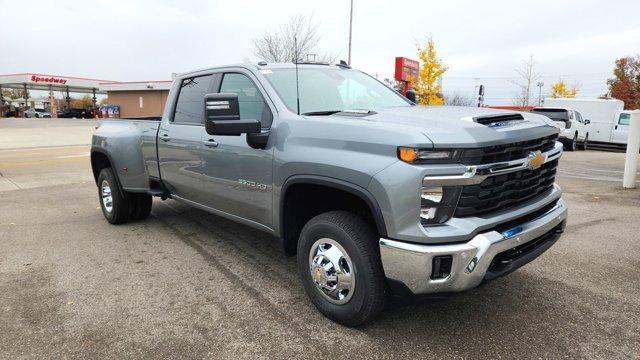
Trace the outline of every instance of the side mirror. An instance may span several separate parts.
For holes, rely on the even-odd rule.
[[[239,135],[245,133],[260,133],[261,129],[260,121],[256,119],[241,120],[239,111],[238,96],[234,93],[213,93],[205,95],[204,100],[205,128],[207,133],[211,135]]]
[[[584,124],[586,125],[590,124],[590,120],[588,119],[584,119]]]

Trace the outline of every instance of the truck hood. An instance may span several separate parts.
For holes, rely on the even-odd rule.
[[[361,118],[367,121],[398,125],[404,127],[413,132],[420,132],[433,143],[434,147],[443,148],[461,148],[490,146],[534,139],[552,135],[558,133],[558,129],[547,117],[531,113],[509,111],[485,108],[446,106],[412,106],[410,107],[398,107],[376,110],[375,114],[365,116]],[[518,115],[522,115],[523,120],[503,120],[497,119],[484,124],[475,121],[481,121],[482,117],[501,115]],[[334,116],[352,117],[343,113]]]

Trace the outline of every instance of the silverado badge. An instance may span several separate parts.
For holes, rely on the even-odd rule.
[[[538,168],[544,164],[546,160],[546,155],[542,154],[540,150],[534,152],[530,152],[528,156],[527,157],[527,167],[532,170],[534,170]]]

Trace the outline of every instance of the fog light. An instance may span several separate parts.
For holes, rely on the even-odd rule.
[[[472,273],[475,268],[477,264],[478,260],[475,256],[468,265],[466,269],[468,273]]]

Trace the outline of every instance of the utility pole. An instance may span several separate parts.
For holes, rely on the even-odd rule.
[[[542,88],[544,85],[544,83],[542,82],[537,82],[537,85],[539,89],[538,106],[540,106],[542,105],[542,101],[541,92]]]
[[[484,85],[480,84],[478,88],[479,88],[478,95],[478,102],[477,106],[480,107],[484,106],[484,101],[485,89]]]
[[[350,3],[350,14],[349,29],[349,33],[348,52],[348,64],[350,67],[351,63],[351,59],[352,39],[352,32],[353,12],[353,0],[351,0]]]

